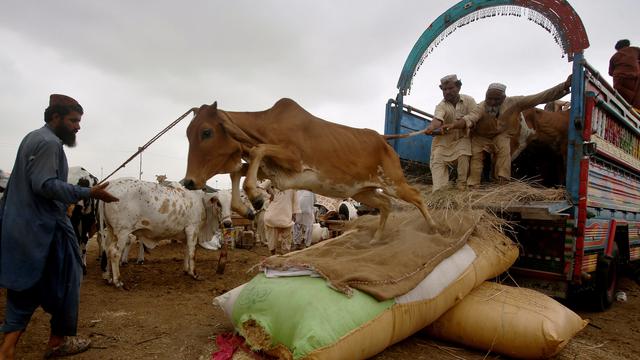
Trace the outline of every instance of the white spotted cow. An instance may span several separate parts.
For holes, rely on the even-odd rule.
[[[219,190],[209,193],[212,195],[211,200],[217,208],[216,214],[218,223],[227,228],[233,227],[232,219],[231,200],[231,189]],[[214,237],[208,240],[204,239],[200,239],[198,243],[204,248],[211,250],[219,248],[219,241],[216,241],[216,233],[220,239],[220,230],[216,229],[214,232]],[[152,248],[153,244],[146,244],[142,241],[138,241],[138,254],[136,262],[138,264],[144,264],[144,254],[147,249]],[[131,247],[129,243],[123,250],[123,253],[120,264],[123,265],[128,264],[129,251]],[[179,188],[183,188],[181,184],[177,182],[163,180],[158,184],[165,186],[170,186]]]
[[[218,227],[217,200],[214,194],[206,193],[200,190],[190,191],[178,185],[170,186],[128,178],[123,178],[110,181],[107,191],[119,198],[119,202],[101,204],[101,216],[105,225],[105,247],[109,262],[103,277],[118,287],[124,286],[120,276],[119,267],[124,248],[138,238],[152,248],[159,240],[174,239],[185,241],[184,271],[194,278],[198,278],[195,271],[195,249],[197,243],[210,240]]]

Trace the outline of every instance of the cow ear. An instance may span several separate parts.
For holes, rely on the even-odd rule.
[[[239,142],[245,145],[249,145],[254,146],[255,142],[246,134],[244,130],[243,130],[233,122],[231,118],[223,111],[223,116],[220,117],[222,120],[221,126],[223,131],[228,134],[234,139]]]
[[[215,205],[218,203],[218,199],[215,193],[206,193],[205,197],[204,198],[205,205],[207,205],[207,203],[211,205]]]

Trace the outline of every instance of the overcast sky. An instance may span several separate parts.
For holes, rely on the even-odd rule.
[[[147,141],[190,108],[216,100],[220,109],[235,111],[262,111],[283,97],[292,98],[316,116],[341,124],[383,131],[385,102],[397,94],[396,85],[403,65],[413,45],[430,23],[457,1],[431,0],[397,1],[278,0],[110,1],[3,1],[0,13],[0,169],[11,171],[19,143],[26,133],[43,125],[43,113],[51,93],[64,93],[77,99],[85,109],[76,148],[66,150],[70,166],[81,165],[100,178],[110,173]],[[572,68],[548,32],[524,18],[494,17],[463,27],[447,38],[426,60],[414,80],[411,94],[404,102],[431,113],[443,96],[438,88],[440,77],[456,72],[463,82],[462,92],[482,101],[488,83],[499,82],[507,84],[507,95],[524,95],[538,92],[565,80]],[[635,45],[640,44],[640,0],[571,0],[587,30],[591,46],[584,52],[587,60],[605,75],[617,39],[628,38]],[[166,174],[170,180],[179,180],[185,175],[188,144],[185,132],[189,117],[157,141],[143,155],[142,179],[154,181],[157,174]],[[138,176],[139,162],[137,158],[114,176]],[[227,187],[228,175],[209,180],[210,186]]]

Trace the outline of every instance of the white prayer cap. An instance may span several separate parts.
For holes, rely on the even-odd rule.
[[[440,79],[441,84],[444,84],[448,82],[457,82],[458,80],[458,79],[456,74],[450,74],[452,75],[448,75]]]
[[[505,93],[506,89],[506,85],[499,83],[493,83],[489,85],[488,90],[492,90],[492,89],[501,91],[501,92]]]

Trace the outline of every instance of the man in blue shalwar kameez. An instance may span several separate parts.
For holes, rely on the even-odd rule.
[[[75,100],[67,96],[54,94],[50,98],[49,106],[45,111],[45,126],[29,133],[20,144],[14,166],[4,196],[0,202],[0,287],[8,289],[5,318],[0,331],[6,334],[0,349],[0,359],[14,359],[16,344],[25,330],[35,310],[40,306],[51,315],[51,332],[45,357],[69,355],[88,350],[90,340],[76,336],[78,317],[79,293],[82,270],[78,243],[66,211],[68,204],[84,199],[94,198],[109,202],[118,200],[105,190],[107,183],[90,188],[67,184],[68,165],[62,145],[75,146],[75,134],[79,131],[83,109]]]

